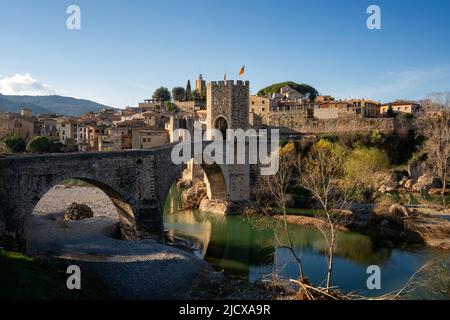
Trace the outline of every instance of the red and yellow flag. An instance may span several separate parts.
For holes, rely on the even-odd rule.
[[[239,76],[243,76],[245,72],[245,66],[244,66],[240,69]]]

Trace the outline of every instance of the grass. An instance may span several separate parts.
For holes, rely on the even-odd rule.
[[[288,215],[297,216],[315,217],[315,216],[319,215],[324,214],[324,211],[320,209],[314,209],[296,208],[287,208],[287,210],[286,211]]]
[[[68,180],[64,180],[62,183],[62,185],[68,186],[72,186],[85,187],[91,186],[90,184],[84,181],[75,179],[70,179]]]
[[[8,251],[0,250],[0,300],[50,300],[54,299],[61,300],[78,300],[107,299],[108,295],[104,285],[95,279],[88,277],[82,277],[82,290],[68,290],[66,286],[66,282],[69,275],[65,273],[66,268],[62,266],[62,262],[54,261],[47,261],[36,259]]]
[[[385,194],[381,195],[376,201],[378,203],[394,204],[399,203],[403,203],[409,205],[431,205],[429,204],[438,205],[442,205],[443,201],[442,196],[432,195],[426,194],[422,195],[409,192],[404,193],[394,192],[396,193]],[[450,205],[450,196],[446,196],[446,203]]]

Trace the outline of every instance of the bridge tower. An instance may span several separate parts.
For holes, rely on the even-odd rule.
[[[240,129],[247,130],[249,126],[249,82],[237,81],[235,82],[231,80],[229,81],[221,81],[208,83],[207,88],[207,129],[217,129],[224,131],[227,129]]]
[[[207,86],[207,119],[208,139],[213,140],[209,129],[219,129],[224,135],[224,140],[226,137],[225,133],[227,129],[241,129],[246,130],[250,128],[249,119],[249,81],[229,81],[210,82]],[[223,166],[223,172],[228,191],[228,201],[235,203],[250,200],[250,166],[245,164],[232,164]]]

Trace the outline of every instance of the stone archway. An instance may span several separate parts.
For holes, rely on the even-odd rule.
[[[207,195],[210,200],[222,200],[227,201],[229,198],[228,190],[224,174],[221,167],[217,164],[209,165],[204,164],[200,165],[205,173],[205,178],[207,186]]]
[[[119,223],[120,237],[123,240],[137,240],[137,236],[136,223],[134,211],[130,204],[126,201],[124,197],[112,187],[97,180],[81,177],[76,177],[76,176],[69,179],[83,181],[84,182],[104,192],[111,201],[117,211]],[[24,219],[28,219],[33,210],[41,199],[51,190],[56,186],[67,179],[58,179],[58,180],[49,184],[41,190],[37,190],[38,195],[33,200],[31,204],[31,210]],[[86,192],[90,192],[87,189]]]
[[[227,129],[229,129],[229,125],[227,119],[223,116],[218,116],[214,122],[214,129],[215,129],[219,130],[222,134],[224,140],[226,140],[226,137]]]

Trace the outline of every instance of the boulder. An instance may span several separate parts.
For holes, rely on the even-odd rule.
[[[410,179],[404,184],[404,188],[410,190],[412,190],[414,185],[416,182],[416,180],[414,179]]]
[[[183,202],[184,204],[184,208],[189,209],[198,209],[200,206],[201,202],[207,195],[206,185],[203,182],[199,181],[190,188],[184,191],[182,195]]]
[[[230,209],[232,208],[232,204],[230,202],[223,200],[211,200],[206,197],[201,201],[201,203],[199,209],[201,212],[206,213],[222,215],[226,215],[230,213]]]
[[[429,193],[430,189],[437,188],[441,188],[442,186],[440,179],[436,177],[431,174],[427,174],[423,175],[418,179],[416,184],[414,184],[413,189],[414,192],[425,193]]]
[[[177,182],[177,186],[180,188],[188,188],[192,187],[193,183],[192,180],[183,178],[181,179]]]
[[[394,205],[392,205],[389,209],[389,216],[395,218],[404,218],[410,216],[410,212],[409,209],[402,205],[396,204]]]
[[[85,204],[72,203],[65,211],[64,214],[64,220],[67,221],[75,221],[93,218],[94,214],[91,208]]]
[[[383,184],[378,188],[378,192],[383,193],[381,194],[387,193],[391,193],[396,191],[396,187],[388,186]]]
[[[190,188],[192,187],[194,183],[193,182],[192,177],[190,173],[191,172],[188,168],[183,171],[182,178],[177,182],[177,186],[181,188]]]
[[[408,177],[405,176],[400,180],[399,185],[399,186],[405,188],[406,183],[409,181]]]
[[[427,173],[431,172],[432,168],[430,164],[426,161],[426,157],[422,155],[419,159],[410,161],[408,165],[408,172],[410,177],[417,180],[419,177]]]
[[[432,195],[436,195],[441,196],[443,195],[443,191],[442,188],[433,188],[429,190],[429,194]],[[450,195],[450,190],[446,188],[444,196],[445,194],[446,196]]]
[[[378,188],[378,192],[383,193],[389,193],[394,192],[399,188],[401,181],[403,181],[405,177],[402,173],[397,172],[393,171],[395,172],[391,172],[385,176],[385,177]]]

